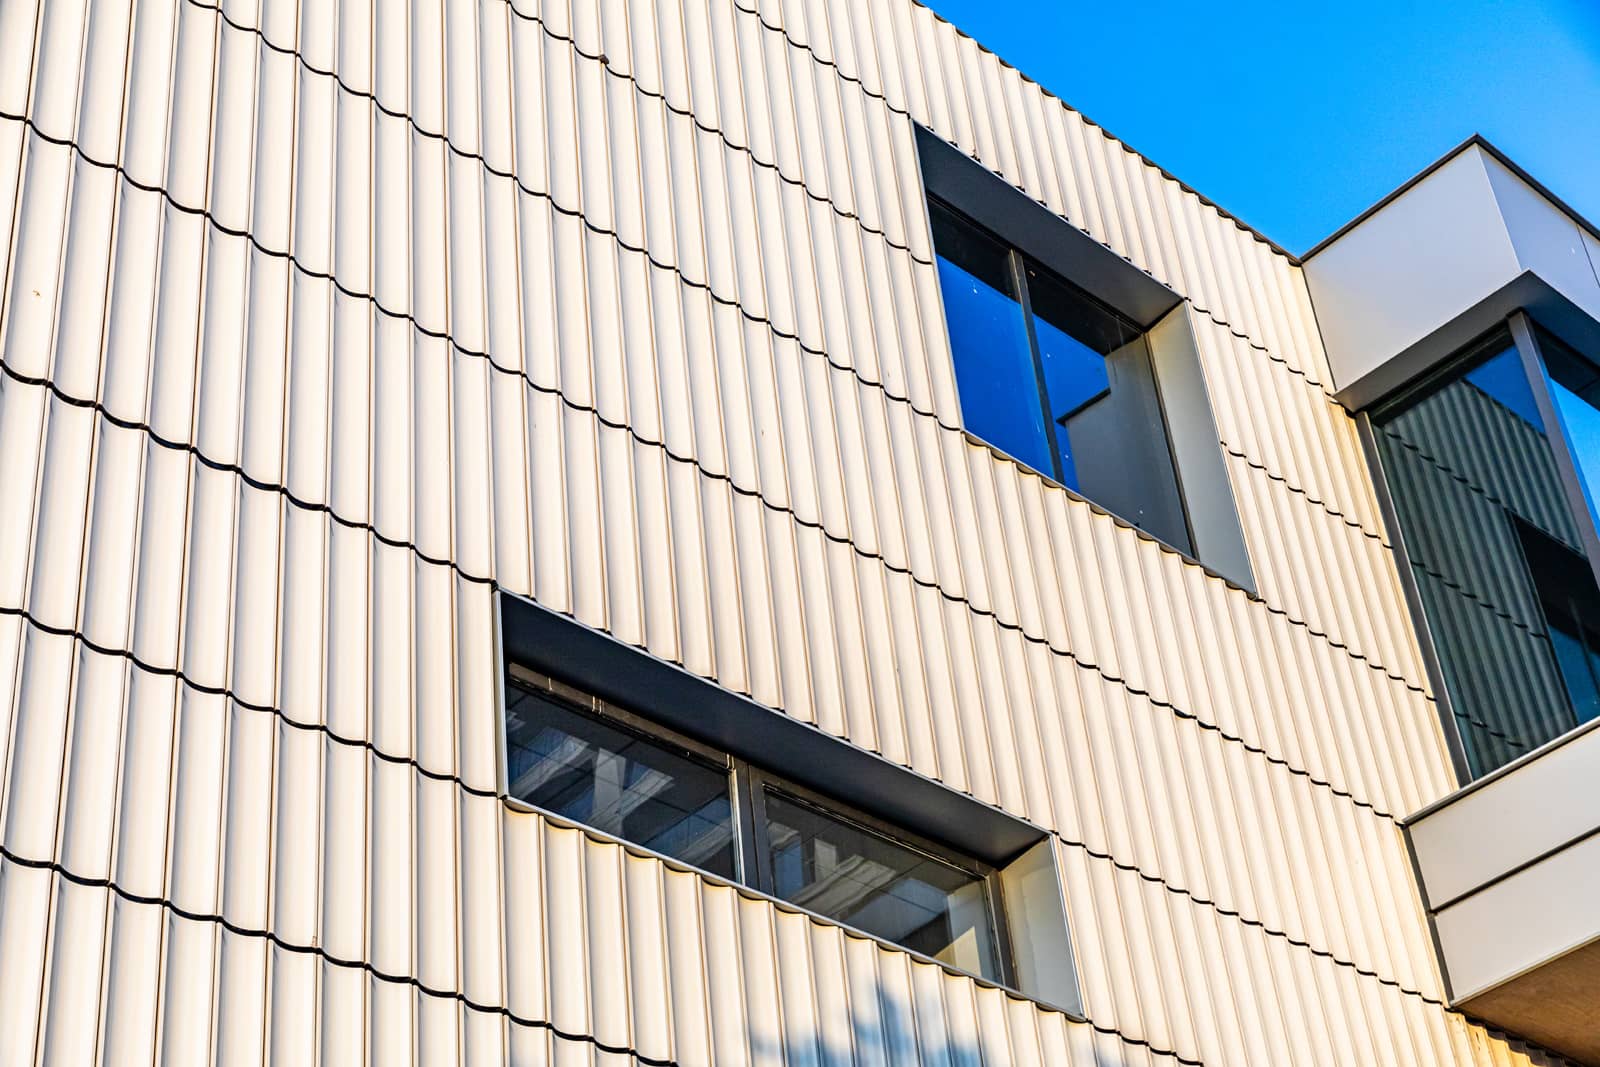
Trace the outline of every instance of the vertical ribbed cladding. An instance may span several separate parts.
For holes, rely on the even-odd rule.
[[[1529,1062],[1507,1042],[1445,1013],[1394,818],[1449,789],[1449,772],[1351,424],[1326,396],[1327,370],[1296,267],[922,8],[903,2],[471,3],[202,5],[0,4],[0,502],[0,692],[6,696],[0,930],[0,1059],[112,1057],[354,1061],[857,1062]],[[501,804],[495,763],[495,582],[1056,832],[1091,1027]],[[922,122],[1188,298],[1263,597],[1253,600],[963,436],[910,137]]]

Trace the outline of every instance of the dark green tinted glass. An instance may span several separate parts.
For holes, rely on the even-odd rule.
[[[1418,589],[1473,775],[1478,777],[1527,753],[1600,711],[1595,635],[1600,633],[1600,601],[1530,380],[1510,336],[1501,332],[1475,346],[1452,371],[1416,395],[1373,414],[1376,441]]]

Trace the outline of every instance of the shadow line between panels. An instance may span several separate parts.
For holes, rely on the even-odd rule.
[[[1331,781],[1293,764],[1263,747],[1157,695],[1106,668],[1052,642],[1045,636],[1030,634],[1020,624],[999,618],[993,610],[972,604],[965,596],[949,592],[937,584],[827,531],[820,524],[806,521],[787,508],[769,503],[753,492],[743,492],[769,509],[821,534],[827,539],[848,548],[862,558],[904,577],[979,617],[990,618],[997,627],[1008,630],[1145,701],[1245,749],[1391,822],[1397,816]],[[447,568],[463,580],[499,590],[499,582],[491,577],[472,574],[450,559],[432,556],[410,541],[384,534],[369,522],[344,518],[326,504],[302,500],[286,487],[251,476],[235,463],[218,461],[205,456],[194,445],[166,440],[146,424],[124,419],[106,410],[100,403],[66,395],[54,383],[22,375],[0,359],[0,373],[22,384],[44,389],[64,404],[92,411],[115,427],[144,434],[159,447],[189,455],[196,462],[212,470],[238,477],[243,483],[259,491],[279,496],[289,505],[305,511],[324,514],[340,526],[367,533],[386,546],[409,552],[428,565]],[[700,469],[690,460],[680,460],[667,452],[668,458]],[[705,475],[715,480],[727,481],[726,476]],[[730,483],[733,492],[741,491]]]
[[[761,159],[750,146],[737,143],[719,128],[706,125],[690,109],[670,103],[663,92],[647,88],[637,77],[612,67],[605,54],[584,51],[574,38],[551,29],[540,15],[521,12],[511,0],[503,0],[512,16],[534,24],[547,38],[567,44],[578,57],[600,63],[607,73],[629,82],[640,95],[659,100],[668,111],[689,119],[697,129],[719,138],[729,149],[748,155],[756,166],[773,171],[782,182],[801,189],[807,197],[827,206],[837,217],[856,222],[864,232],[882,237],[888,246],[907,253],[913,261],[926,266],[934,261],[912,252],[906,244],[893,240],[883,229],[873,226],[824,195],[815,192],[801,179],[784,174],[777,164]],[[257,36],[267,49],[294,58],[308,73],[332,79],[347,94],[370,101],[380,112],[406,122],[419,136],[441,141],[454,155],[479,162],[488,173],[515,181],[529,196],[548,196],[527,187],[513,171],[494,167],[480,152],[465,150],[454,143],[446,133],[424,129],[408,112],[385,105],[374,93],[349,86],[337,72],[315,66],[297,49],[273,42],[261,28],[242,24],[218,6],[199,0],[188,0],[194,7],[216,13],[230,28]],[[1197,311],[1322,392],[1327,401],[1337,406],[1337,400],[1318,379],[1238,329],[1216,312],[1190,300]],[[841,79],[858,85],[866,96],[880,100],[891,112],[915,121],[908,110],[894,106],[883,96],[815,54],[811,47],[794,40],[784,28],[768,24],[756,11],[733,4],[733,9],[755,18],[764,29],[778,34],[792,47],[810,54],[815,62],[834,69]],[[1254,238],[1282,251],[1163,169],[1155,169]],[[1096,237],[1098,244],[1155,279],[1155,275]],[[1139,154],[1096,125],[1105,137],[1132,154]],[[1077,226],[1064,216],[1056,215],[1069,225]],[[1174,289],[1167,281],[1156,278],[1162,284]],[[629,248],[620,236],[618,242]]]
[[[143,662],[131,652],[101,647],[79,632],[41,623],[26,612],[0,606],[0,614],[20,617],[28,626],[78,642],[99,654],[124,660],[147,674],[174,678],[179,684],[205,694],[220,696],[245,710],[274,716],[284,727],[323,735],[336,744],[364,750],[375,758],[394,765],[410,767],[423,776],[482,799],[506,799],[499,792],[471,786],[454,773],[430,770],[412,758],[386,754],[370,742],[346,738],[320,723],[304,723],[288,717],[281,709],[244,700],[225,688],[192,681],[179,669],[157,667]],[[1066,846],[1142,879],[1194,904],[1286,942],[1309,953],[1435,1007],[1444,1007],[1444,1001],[1377,972],[1258,919],[1125,861],[1059,831],[1051,830],[1050,835]],[[592,832],[582,824],[572,823],[570,827],[602,843],[612,844],[698,875],[695,869],[633,848],[626,842]],[[238,932],[260,936],[266,932],[236,928],[220,917],[198,916],[223,923]],[[801,912],[816,923],[829,924],[808,912]],[[734,890],[743,892],[743,887],[728,882]],[[390,978],[418,983],[414,978]],[[47,861],[29,861],[43,866]],[[352,966],[360,964],[335,960]]]
[[[341,294],[367,303],[383,315],[406,323],[425,336],[447,343],[454,351],[466,357],[484,360],[491,369],[522,379],[533,391],[556,396],[570,408],[592,414],[604,425],[631,433],[641,444],[666,449],[665,443],[642,437],[630,425],[608,418],[591,405],[570,399],[559,387],[537,383],[527,371],[502,365],[489,353],[462,346],[449,331],[433,329],[419,322],[412,313],[394,311],[384,306],[374,295],[348,288],[332,274],[304,266],[293,253],[267,248],[249,231],[232,229],[212,216],[209,210],[180,204],[165,188],[143,184],[126,173],[119,164],[99,162],[84,154],[75,142],[55,138],[37,129],[29,119],[0,112],[0,118],[21,122],[46,142],[70,149],[91,166],[114,171],[135,188],[160,196],[177,211],[203,218],[221,233],[246,241],[263,255],[284,260],[307,277],[330,283]],[[825,351],[808,347],[795,336],[780,331],[768,320],[745,309],[735,301],[719,297],[705,289],[712,300],[737,309],[744,318],[773,330],[775,336],[795,343],[803,352],[822,358],[831,368],[851,375],[864,386],[881,391],[887,399],[906,405],[913,413],[933,420],[940,429],[969,438],[961,428],[945,422],[933,411],[919,408],[909,397],[891,392],[883,382],[866,378],[858,370],[835,362]],[[1264,599],[1257,593],[1220,579],[1249,599],[1364,665],[1432,702],[1434,698],[1421,686],[1319,627]],[[698,460],[668,452],[672,459],[693,464],[708,477],[727,481],[739,495],[759,497],[767,507],[794,514],[788,505],[775,504],[761,496],[760,491],[737,486],[729,475],[707,469]],[[1072,497],[1167,553],[1173,549],[1078,494],[1061,487]],[[680,274],[675,267],[649,260],[652,266],[674,274],[692,287],[701,287]],[[1017,462],[985,444],[992,454],[1008,463]],[[845,537],[823,530],[830,540],[846,543]],[[821,529],[820,523],[795,516],[798,522]],[[1175,552],[1185,566],[1204,567]],[[940,589],[950,599],[965,600],[963,596]],[[593,228],[579,212],[571,213],[587,226]],[[594,231],[615,238],[610,231]],[[982,614],[988,610],[973,607]]]
[[[506,800],[504,793],[470,784],[455,772],[430,769],[415,758],[389,754],[370,741],[344,736],[325,724],[297,720],[273,705],[250,701],[226,687],[191,679],[182,669],[150,664],[128,649],[108,648],[79,631],[39,621],[28,611],[0,604],[0,616],[14,616],[33,629],[79,643],[99,655],[127,662],[135,669],[155,677],[172,678],[184,687],[209,696],[218,696],[248,712],[273,715],[284,727],[321,735],[335,744],[362,750],[387,764],[409,768],[433,781],[453,785],[470,795],[487,800]],[[1153,873],[1059,830],[1039,827],[1064,845],[1145,881],[1250,928],[1254,928],[1322,958],[1434,1006],[1443,1006],[1443,1001],[1363,966],[1266,922],[1167,879],[1159,873]],[[574,821],[571,827],[602,843],[612,843],[657,860],[663,857],[633,848],[626,841],[601,835]],[[690,866],[677,864],[668,857],[663,861],[694,873],[702,873]],[[742,886],[731,884],[731,888],[742,890]]]

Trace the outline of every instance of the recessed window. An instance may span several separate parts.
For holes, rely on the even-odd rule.
[[[831,919],[990,980],[1009,983],[1011,972],[1000,912],[998,872],[975,859],[843,805],[540,674],[514,666],[507,671],[506,750],[508,793],[524,802],[733,881],[737,881]]]
[[[1001,973],[989,882],[985,869],[959,858],[920,851],[890,835],[861,826],[820,805],[807,803],[769,787],[763,791],[768,876],[773,895],[973,973],[991,975]]]
[[[579,708],[556,694],[554,684],[542,687],[525,679],[508,687],[506,715],[509,793],[531,804],[732,880],[736,875],[733,811],[728,795],[728,767],[628,727],[621,721]]]
[[[1181,551],[1195,553],[1180,493],[1147,340],[1140,326],[1013,245],[1009,245],[948,204],[930,199],[930,220],[965,429],[1001,451],[1091,499]]]

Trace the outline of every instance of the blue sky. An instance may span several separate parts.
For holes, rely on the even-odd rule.
[[[1293,252],[1304,251],[1470,134],[1482,133],[1586,218],[1600,224],[1600,0],[1386,0],[1351,0],[1317,5],[1238,0],[1211,5],[1151,0],[926,0],[932,8],[1118,137]]]

